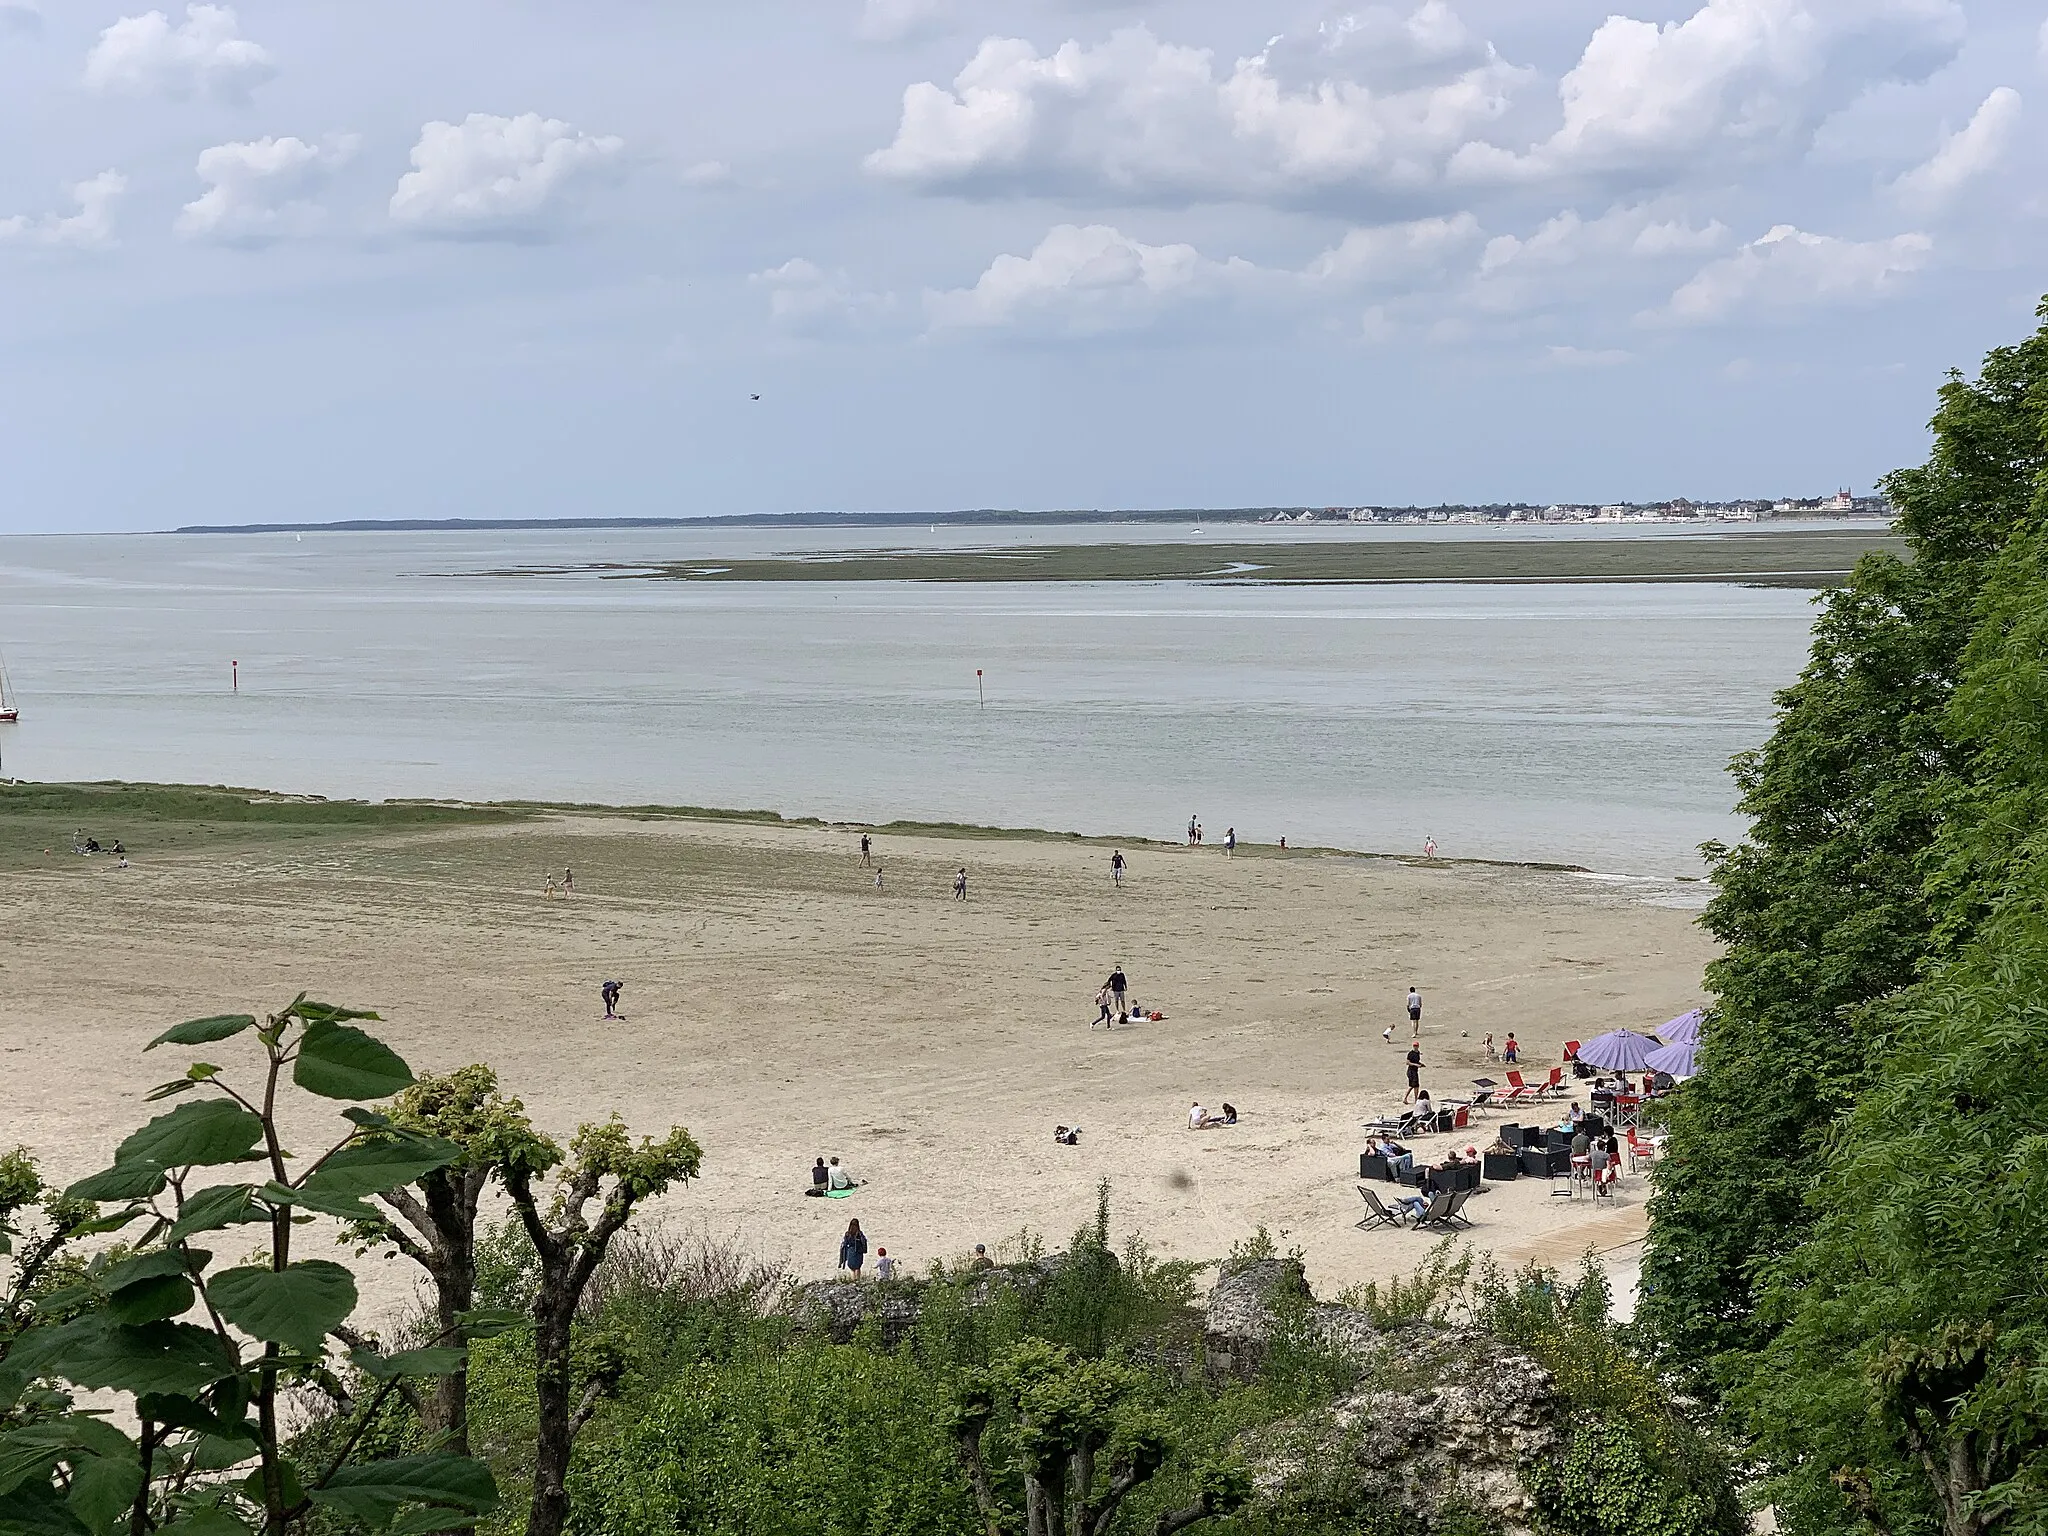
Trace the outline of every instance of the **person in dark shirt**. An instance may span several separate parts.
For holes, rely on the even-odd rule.
[[[1403,1102],[1411,1103],[1416,1100],[1420,1087],[1419,1073],[1424,1065],[1419,1040],[1412,1041],[1411,1048],[1406,1057],[1407,1071],[1407,1087]]]
[[[1128,980],[1119,963],[1114,967],[1107,980],[1107,985],[1112,997],[1117,1014],[1117,1022],[1128,1024],[1129,1018],[1127,1003]]]

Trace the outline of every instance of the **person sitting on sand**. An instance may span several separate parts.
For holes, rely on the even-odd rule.
[[[1411,1151],[1393,1139],[1375,1135],[1368,1138],[1367,1153],[1386,1158],[1390,1178],[1397,1178],[1401,1172],[1414,1166],[1414,1157]]]
[[[1077,1145],[1080,1133],[1080,1127],[1076,1126],[1070,1127],[1063,1124],[1055,1126],[1055,1140],[1057,1144],[1072,1146]]]
[[[859,1181],[851,1175],[850,1170],[842,1166],[838,1157],[834,1156],[830,1158],[827,1171],[828,1185],[831,1190],[849,1190],[859,1187]]]
[[[823,1196],[829,1187],[829,1170],[823,1156],[817,1158],[811,1173],[811,1185],[804,1193],[810,1196]]]
[[[1238,1121],[1238,1112],[1235,1106],[1226,1101],[1222,1104],[1222,1113],[1219,1124],[1227,1126],[1235,1125]]]
[[[1205,1109],[1199,1101],[1194,1101],[1189,1112],[1188,1123],[1190,1130],[1201,1130],[1209,1128],[1211,1122]]]

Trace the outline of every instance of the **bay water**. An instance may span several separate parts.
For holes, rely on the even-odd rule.
[[[1724,584],[1276,587],[1174,583],[691,583],[623,578],[604,563],[732,558],[790,551],[1253,537],[1263,530],[1217,528],[488,530],[0,538],[0,645],[20,700],[21,723],[0,729],[0,773],[41,780],[115,779],[218,783],[338,796],[508,798],[760,808],[837,819],[954,821],[1177,839],[1196,815],[1209,837],[1414,853],[1431,836],[1444,856],[1561,862],[1630,875],[1696,875],[1700,841],[1741,836],[1726,760],[1769,734],[1772,696],[1803,664],[1813,594]],[[1290,530],[1285,537],[1472,537],[1476,529]],[[1544,529],[1525,536],[1605,536],[1614,531]],[[555,574],[466,574],[558,565]]]

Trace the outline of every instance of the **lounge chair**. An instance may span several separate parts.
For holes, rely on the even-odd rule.
[[[1536,1085],[1534,1092],[1539,1096],[1562,1096],[1568,1091],[1563,1082],[1563,1067],[1552,1067],[1545,1083]]]
[[[1458,1199],[1458,1194],[1444,1192],[1433,1195],[1427,1208],[1414,1219],[1410,1226],[1414,1230],[1445,1223],[1452,1207]]]
[[[1463,1104],[1455,1106],[1455,1111],[1452,1130],[1462,1130],[1468,1128],[1470,1123],[1469,1107]]]
[[[1454,1223],[1469,1228],[1474,1225],[1470,1220],[1462,1215],[1463,1207],[1475,1191],[1471,1189],[1461,1189],[1452,1195],[1451,1203],[1441,1220],[1441,1224],[1448,1226]]]
[[[1574,1040],[1565,1042],[1563,1048],[1564,1054],[1563,1058],[1566,1063],[1571,1063],[1576,1061],[1581,1044],[1581,1042]]]
[[[1506,1073],[1510,1086],[1509,1090],[1504,1099],[1503,1103],[1514,1103],[1534,1096],[1535,1091],[1523,1078],[1519,1070],[1510,1070]]]
[[[1470,1106],[1475,1112],[1495,1107],[1495,1091],[1499,1085],[1494,1080],[1481,1078],[1473,1080],[1476,1091],[1470,1102]]]
[[[1400,1218],[1383,1204],[1375,1193],[1363,1185],[1359,1185],[1358,1190],[1367,1207],[1366,1214],[1354,1225],[1360,1230],[1373,1230],[1380,1226],[1401,1226]]]

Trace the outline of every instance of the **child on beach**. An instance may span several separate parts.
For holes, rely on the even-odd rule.
[[[617,980],[605,980],[601,986],[601,995],[605,1008],[604,1019],[609,1020],[617,1019],[616,1007],[620,999],[623,983]]]
[[[1092,1030],[1097,1023],[1107,1027],[1111,1027],[1113,998],[1110,988],[1105,984],[1094,997],[1098,1010],[1098,1017],[1090,1023]]]

